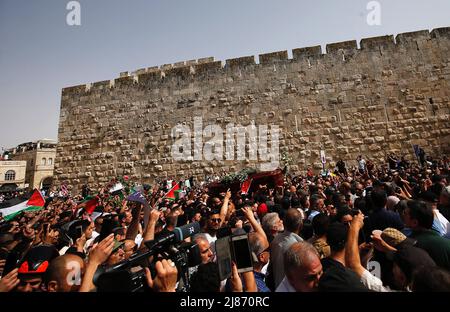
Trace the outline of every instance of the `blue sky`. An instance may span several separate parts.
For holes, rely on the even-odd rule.
[[[381,11],[381,25],[369,26],[366,20],[369,12],[366,7],[370,0],[321,0],[309,1],[295,0],[79,0],[81,7],[81,26],[69,26],[66,22],[68,0],[0,0],[0,149],[12,147],[18,144],[43,138],[57,139],[57,134],[61,93],[63,87],[116,78],[120,72],[192,59],[213,56],[218,60],[309,46],[354,39],[426,29],[450,26],[450,0],[379,0]]]

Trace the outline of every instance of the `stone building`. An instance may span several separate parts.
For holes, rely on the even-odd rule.
[[[26,170],[25,183],[28,184],[31,189],[37,188],[42,189],[42,188],[47,189],[53,183],[53,175],[56,153],[56,148],[57,142],[53,140],[44,139],[35,142],[23,143],[10,150],[9,157],[16,161],[21,160],[26,162]]]
[[[257,167],[261,161],[247,156],[241,160],[224,158],[219,153],[212,160],[194,152],[208,147],[194,138],[197,133],[209,140],[213,131],[208,126],[224,129],[231,124],[247,127],[264,125],[280,127],[279,150],[293,159],[292,172],[303,171],[310,163],[317,169],[321,168],[321,150],[325,152],[327,165],[332,166],[340,157],[352,166],[360,154],[376,162],[383,161],[389,152],[397,153],[413,159],[412,144],[418,144],[431,156],[450,153],[450,28],[441,28],[430,31],[426,30],[380,37],[361,39],[359,48],[356,40],[327,44],[325,54],[320,46],[294,49],[289,59],[287,50],[259,55],[259,62],[252,56],[229,59],[224,63],[207,58],[142,69],[130,73],[121,73],[119,78],[76,86],[62,89],[62,94],[55,175],[56,184],[66,182],[77,191],[84,182],[94,186],[103,184],[113,177],[125,174],[138,181],[151,183],[156,177],[182,178],[192,175],[203,179],[205,175],[237,171],[245,167]],[[181,138],[173,133],[179,125],[188,135],[184,138],[189,144],[184,159],[174,159],[173,144]],[[202,117],[202,126],[195,128],[196,117]],[[223,136],[225,144],[234,139]],[[248,142],[246,152],[252,143]]]
[[[26,169],[27,161],[20,161],[0,160],[0,191],[12,191],[17,189],[15,188],[26,188],[25,179],[26,173]]]

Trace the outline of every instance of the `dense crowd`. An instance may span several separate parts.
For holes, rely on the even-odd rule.
[[[339,161],[333,170],[317,174],[310,169],[303,174],[293,175],[286,172],[283,185],[255,184],[249,193],[227,191],[213,194],[206,183],[192,180],[188,183],[182,183],[176,198],[168,198],[168,194],[175,182],[161,181],[152,185],[137,185],[128,179],[114,180],[99,190],[91,190],[86,184],[80,195],[74,196],[53,190],[46,193],[45,206],[40,210],[22,212],[10,220],[0,219],[0,292],[23,292],[40,291],[55,292],[96,291],[95,272],[106,270],[149,250],[147,242],[166,237],[177,227],[196,222],[200,223],[201,233],[186,239],[198,247],[201,263],[189,268],[189,291],[305,292],[312,291],[450,291],[450,185],[448,157],[423,159],[417,164],[390,154],[384,164],[376,164],[359,156],[356,168],[348,168],[344,161]],[[234,262],[229,278],[221,280],[215,242],[225,233],[247,233],[253,269],[245,272],[239,272]],[[180,291],[182,284],[178,266],[172,258],[155,254],[144,260],[154,265],[143,266],[145,289],[158,292]],[[138,191],[149,205],[129,200],[129,195]],[[92,198],[96,199],[95,209],[91,211],[85,207]],[[1,198],[6,201],[21,194],[9,194]],[[120,182],[124,187],[118,191],[110,191]]]

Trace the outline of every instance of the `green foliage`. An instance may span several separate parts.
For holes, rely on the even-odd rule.
[[[293,161],[293,160],[289,155],[287,151],[283,151],[281,157],[281,163],[282,167],[288,166],[292,165]]]
[[[232,173],[225,176],[221,179],[221,183],[226,184],[231,184],[238,181],[241,183],[247,180],[248,176],[251,174],[256,173],[256,169],[252,168],[246,168],[237,173]]]

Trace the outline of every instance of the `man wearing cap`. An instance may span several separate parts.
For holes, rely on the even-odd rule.
[[[18,277],[20,282],[16,289],[19,292],[37,292],[42,290],[41,286],[43,279],[43,277],[48,267],[50,262],[55,258],[59,256],[59,254],[55,247],[42,245],[40,246],[34,247],[28,251],[19,267],[18,273]]]
[[[108,266],[113,266],[118,263],[124,260],[125,259],[124,242],[115,240],[114,243],[112,251],[106,262],[107,267]]]
[[[433,221],[434,217],[432,208],[426,205],[426,203],[414,200],[407,201],[407,206],[403,214],[403,218],[406,226],[412,229],[412,233],[410,237],[417,240],[417,247],[421,248],[428,252],[428,253],[438,266],[450,270],[450,240],[442,237],[436,232],[432,230]]]

